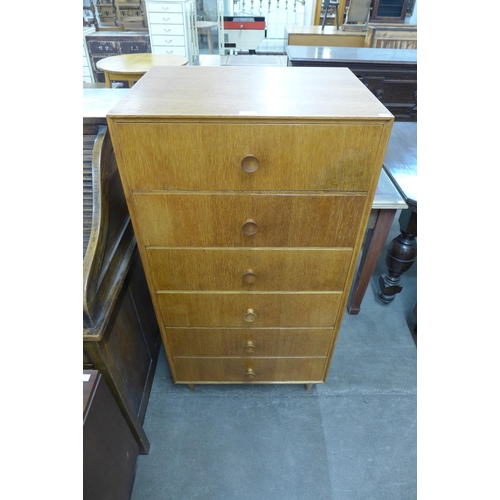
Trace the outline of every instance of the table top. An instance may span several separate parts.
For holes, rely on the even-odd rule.
[[[384,161],[384,168],[395,185],[401,193],[406,203],[411,207],[416,208],[417,204],[417,122],[394,122]]]
[[[287,45],[286,50],[290,62],[297,61],[312,61],[316,62],[327,61],[335,61],[349,63],[368,63],[401,64],[417,64],[417,49],[392,49],[370,48],[344,47],[316,46],[305,46]]]
[[[197,28],[202,28],[200,29],[207,28],[215,27],[217,26],[217,22],[207,21],[197,21],[196,24]]]
[[[187,65],[188,61],[187,57],[172,54],[133,53],[135,54],[125,54],[107,57],[98,61],[95,66],[100,70],[104,71],[127,74],[134,73],[144,73],[154,66],[182,66]]]

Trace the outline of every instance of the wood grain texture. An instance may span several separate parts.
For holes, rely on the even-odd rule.
[[[175,367],[177,375],[177,382],[186,383],[190,382],[199,383],[213,383],[222,382],[227,383],[236,382],[240,383],[287,382],[301,383],[310,382],[323,382],[326,358],[252,358],[248,359],[234,358],[216,358],[202,357],[200,358],[184,358],[175,360]],[[246,378],[245,375],[251,368],[256,378]]]
[[[272,125],[228,124],[147,123],[143,124],[120,124],[117,129],[122,145],[122,154],[127,165],[128,181],[132,190],[285,190],[343,190],[366,192],[376,166],[375,159],[377,151],[372,145],[377,142],[381,132],[381,124],[337,124],[319,125],[296,124],[277,127]],[[253,155],[261,162],[256,172],[248,173],[242,169],[241,162],[247,155]],[[189,148],[180,147],[188,137]],[[141,148],[134,147],[135,141],[139,141]],[[361,171],[356,167],[361,164],[366,166]]]
[[[254,328],[263,327],[305,327],[310,326],[329,327],[335,324],[342,294],[338,292],[297,292],[293,293],[269,292],[162,292],[156,294],[165,326],[177,326],[240,327]],[[256,319],[251,323],[246,323],[243,318],[248,309],[255,311]]]
[[[255,248],[251,249],[191,248],[149,248],[147,253],[154,285],[157,290],[228,290],[267,291],[277,290],[290,291],[342,291],[345,285],[346,276],[352,255],[352,248],[325,249],[285,249],[281,248],[267,249]],[[244,277],[248,270],[254,271],[254,283],[246,283]]]
[[[135,212],[145,246],[169,246],[176,247],[191,246],[214,247],[353,247],[357,236],[352,229],[359,226],[367,197],[360,195],[310,195],[294,193],[273,194],[243,193],[185,193],[179,192],[159,193],[136,193],[133,198]],[[242,228],[247,219],[253,219],[259,227],[257,233],[251,236],[244,234]]]
[[[285,357],[311,357],[324,356],[328,349],[333,332],[333,328],[271,329],[217,328],[166,328],[169,346],[174,357],[200,357],[204,356],[215,357],[260,357],[264,356]],[[250,342],[253,348],[248,347]]]

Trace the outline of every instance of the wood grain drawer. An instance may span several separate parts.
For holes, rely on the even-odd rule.
[[[332,328],[288,329],[225,329],[203,328],[165,328],[171,353],[175,357],[275,357],[299,356],[306,357],[325,356],[329,349],[334,332]]]
[[[303,358],[183,358],[175,358],[174,363],[176,382],[193,382],[198,383],[203,382],[207,383],[214,382],[260,383],[271,382],[294,382],[299,383],[322,382],[325,374],[326,362],[327,357],[311,358]],[[254,374],[253,378],[249,376],[249,372]]]
[[[121,145],[121,160],[127,171],[127,180],[132,190],[165,190],[169,189],[192,190],[345,190],[367,192],[374,170],[379,171],[381,166],[376,160],[382,135],[380,124],[363,124],[296,125],[278,126],[274,125],[226,124],[141,123],[140,125],[117,123],[115,134]],[[259,161],[257,170],[249,173],[242,168],[242,161],[250,155]],[[245,168],[252,170],[258,165],[255,161],[246,160]],[[183,146],[188,138],[188,148]]]
[[[366,197],[362,195],[310,195],[293,193],[273,194],[239,193],[135,193],[133,198],[137,220],[145,246],[187,247],[191,246],[218,247],[353,247],[357,237],[361,219]],[[243,226],[251,219],[257,224],[257,232],[252,235],[245,234]]]
[[[244,327],[248,328],[269,327],[331,327],[335,324],[342,296],[341,292],[202,292],[158,292],[157,297],[163,320],[165,326],[195,327],[199,326],[214,327]],[[244,317],[248,313],[249,308],[257,317],[252,321],[245,321]]]
[[[262,249],[178,248],[174,249],[162,248],[149,248],[147,252],[154,286],[156,290],[202,290],[297,291],[339,291],[343,290],[352,254],[352,248],[325,249]]]

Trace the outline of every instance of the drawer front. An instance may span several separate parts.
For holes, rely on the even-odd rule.
[[[296,356],[303,357],[326,356],[334,333],[333,328],[289,329],[231,329],[193,328],[166,328],[166,333],[171,354],[175,357],[290,357]]]
[[[144,189],[151,190],[179,189],[184,190],[282,190],[305,191],[314,190],[367,191],[374,171],[379,173],[381,165],[376,162],[382,130],[382,125],[337,124],[323,125],[290,125],[286,126],[266,125],[154,123],[145,123],[140,125],[117,123],[116,130],[121,148],[121,160],[127,171],[128,182],[132,190]]]
[[[342,296],[340,292],[231,292],[157,292],[157,299],[165,326],[186,327],[244,327],[248,328],[291,327],[331,327],[335,324]]]
[[[184,26],[179,24],[173,25],[165,25],[153,24],[149,26],[149,31],[152,36],[153,34],[153,39],[155,38],[154,35],[166,37],[165,36],[177,35],[178,36],[184,36]]]
[[[366,199],[365,195],[343,195],[265,194],[244,193],[240,194],[168,193],[136,193],[133,197],[137,219],[143,240],[146,246],[188,247],[192,246],[219,247],[353,247],[358,233],[352,229],[359,227]]]
[[[207,383],[214,382],[258,383],[273,382],[322,382],[325,374],[326,364],[326,358],[271,358],[263,359],[255,358],[251,359],[229,358],[176,358],[174,362],[176,377],[176,382],[203,382]]]
[[[155,46],[185,46],[185,36],[160,35],[156,35],[152,37],[152,44]]]
[[[149,13],[148,18],[150,24],[164,24],[162,25],[171,24],[183,24],[183,13],[174,13],[168,12],[170,13]]]
[[[182,4],[178,3],[149,3],[148,1],[147,6],[148,13],[182,13]]]
[[[158,46],[152,45],[152,53],[155,54],[173,54],[181,56],[187,57],[186,48],[181,46]]]
[[[239,249],[183,248],[179,249],[151,248],[147,251],[154,287],[158,290],[235,290],[268,291],[278,290],[285,291],[343,291],[353,249]]]

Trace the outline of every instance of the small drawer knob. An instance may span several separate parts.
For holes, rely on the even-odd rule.
[[[254,309],[247,309],[247,310],[243,317],[244,321],[249,323],[255,321],[255,320],[257,317],[257,316],[253,310]]]
[[[248,340],[244,348],[244,351],[249,354],[252,354],[255,350],[255,346],[252,341]]]
[[[256,282],[257,278],[257,276],[252,269],[248,269],[243,276],[243,281],[248,284],[252,284]]]
[[[246,155],[241,162],[241,167],[245,172],[250,173],[254,172],[259,168],[260,164],[259,160],[254,156],[252,155]]]
[[[254,220],[253,219],[249,219],[243,224],[242,229],[243,233],[247,235],[253,235],[257,233],[258,231],[258,226]]]
[[[256,375],[255,374],[252,368],[248,368],[244,376],[245,376],[246,379],[254,379]]]

